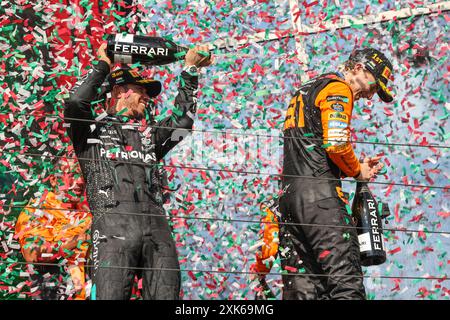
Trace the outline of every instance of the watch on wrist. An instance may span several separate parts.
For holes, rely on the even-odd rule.
[[[198,68],[194,65],[190,65],[192,66],[186,66],[182,69],[187,72],[191,75],[194,76],[198,75]]]

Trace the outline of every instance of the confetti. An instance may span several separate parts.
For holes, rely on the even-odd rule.
[[[209,132],[194,131],[166,157],[166,164],[176,166],[209,167],[218,170],[229,169],[277,174],[282,171],[283,141],[280,135],[288,103],[293,94],[308,77],[335,70],[355,48],[373,45],[392,57],[394,65],[394,91],[396,98],[392,105],[383,104],[376,97],[370,103],[363,99],[355,103],[352,120],[352,140],[380,143],[449,145],[448,60],[448,16],[445,12],[366,25],[353,21],[347,29],[326,28],[327,24],[347,17],[368,16],[399,8],[395,2],[367,0],[361,1],[298,1],[290,11],[289,1],[166,1],[146,0],[135,2],[126,8],[105,0],[97,5],[87,1],[71,3],[65,0],[50,0],[45,6],[39,3],[29,9],[10,1],[2,1],[0,20],[0,105],[0,186],[1,230],[0,275],[0,299],[33,299],[38,289],[23,282],[27,267],[16,263],[23,261],[16,238],[9,241],[20,209],[8,206],[25,206],[30,198],[41,198],[48,189],[43,181],[52,167],[50,155],[64,155],[70,142],[66,132],[68,126],[62,120],[63,102],[78,79],[86,74],[96,58],[96,50],[109,33],[132,33],[162,36],[186,47],[228,39],[228,50],[214,50],[215,64],[201,71],[195,129]],[[376,268],[379,275],[418,276],[425,274],[442,277],[448,268],[449,235],[430,234],[427,230],[450,231],[448,191],[395,186],[391,183],[410,183],[448,185],[448,149],[428,147],[423,148],[353,143],[356,154],[374,155],[382,152],[386,168],[376,180],[389,185],[371,185],[372,192],[391,208],[388,227],[394,229],[420,229],[420,233],[384,230],[388,261]],[[259,220],[259,202],[278,192],[278,179],[272,176],[169,168],[169,184],[174,190],[165,209],[169,215],[224,219]],[[254,260],[253,251],[258,240],[259,224],[177,218],[171,220],[182,269],[248,271]],[[182,272],[183,299],[255,299],[248,277],[237,274],[198,272]],[[368,299],[450,299],[450,292],[444,281],[439,289],[429,280],[395,282],[385,278],[369,284],[366,280]],[[163,83],[163,90],[157,101],[159,118],[180,112],[173,105],[182,63],[152,69],[155,78]],[[291,19],[322,32],[293,38]],[[267,276],[278,298],[281,297],[282,284],[279,276]],[[311,140],[307,152],[328,147],[323,142]],[[258,33],[265,39],[276,33],[277,39],[258,43],[250,37]],[[406,1],[402,8],[420,7],[422,2]],[[95,108],[95,119],[104,121],[104,110]],[[343,191],[354,192],[355,185],[344,181]],[[272,272],[284,272],[279,260],[274,262]],[[44,158],[27,155],[48,152]],[[370,268],[363,268],[369,274],[376,272]],[[306,133],[305,138],[314,138],[313,133]],[[95,287],[85,289],[95,295]],[[324,259],[331,250],[320,253]],[[290,272],[302,272],[292,267]]]

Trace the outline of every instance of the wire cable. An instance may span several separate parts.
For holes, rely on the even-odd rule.
[[[248,136],[270,138],[276,138],[284,140],[293,140],[315,141],[322,144],[324,139],[308,137],[297,137],[277,135],[270,135],[258,134],[235,132],[230,132],[222,130],[189,129],[185,128],[176,128],[176,130],[182,131],[207,133],[232,135],[241,136]],[[158,129],[174,129],[173,127],[168,127],[150,124],[146,125],[131,123],[125,123],[114,121],[106,121],[91,119],[84,119],[67,117],[49,116],[41,116],[46,118],[67,120],[103,124],[110,124],[131,126],[136,128],[147,127]],[[404,147],[429,148],[444,149],[449,149],[450,147],[446,145],[424,144],[393,143],[381,142],[374,142],[355,140],[350,140],[347,142],[358,144],[381,145],[387,146]],[[342,140],[336,139],[327,139],[327,141],[336,141],[340,142]]]
[[[239,170],[225,169],[218,169],[206,167],[197,167],[174,165],[161,164],[157,163],[153,164],[141,163],[131,162],[133,161],[113,160],[110,161],[102,159],[97,159],[78,157],[70,157],[47,154],[39,154],[23,152],[19,154],[40,158],[47,158],[51,157],[71,159],[74,160],[82,160],[100,162],[107,162],[129,164],[137,165],[145,167],[152,167],[157,166],[169,168],[176,168],[180,169],[204,171],[223,172],[252,175],[262,175],[276,177],[297,178],[330,181],[337,181],[342,182],[343,180],[336,178],[318,177],[302,175],[281,174],[275,173],[269,173]],[[399,186],[415,188],[443,189],[445,193],[450,189],[450,185],[446,186],[422,185],[418,184],[405,184],[390,182],[362,181],[369,184],[374,184],[392,186]],[[361,181],[356,179],[352,180],[344,180],[345,182],[355,183]]]
[[[129,269],[145,271],[167,271],[180,272],[207,273],[230,274],[252,275],[254,274],[258,275],[299,276],[333,277],[356,278],[370,278],[374,279],[378,278],[383,279],[395,279],[426,280],[437,280],[441,282],[450,280],[446,275],[441,277],[433,276],[422,277],[414,276],[389,276],[357,275],[349,275],[335,274],[331,275],[325,274],[296,273],[288,273],[276,272],[265,273],[250,271],[215,270],[186,269],[162,268],[133,267],[129,266],[128,267],[120,266],[106,266],[101,264],[96,267],[109,269]],[[12,263],[8,268],[10,268],[16,264],[28,265],[59,266],[64,266],[63,264],[53,263],[39,263],[21,262],[17,261]],[[91,267],[95,267],[94,265],[85,264],[84,266],[89,268]],[[5,263],[0,260],[0,264]]]
[[[207,217],[178,216],[168,214],[166,215],[146,213],[127,212],[105,211],[105,213],[99,214],[100,218],[110,214],[114,214],[128,216],[143,216],[166,217],[173,219],[198,220],[215,221],[234,223],[235,222],[257,224],[272,224],[292,226],[324,227],[330,228],[359,229],[364,229],[366,228],[348,225],[349,226],[343,226],[320,224],[314,224],[290,222],[284,222],[280,221],[278,222],[238,219],[231,219]],[[384,231],[420,233],[420,232],[432,234],[446,234],[450,235],[450,231],[435,231],[400,228],[397,229],[374,226],[371,228]],[[61,210],[73,212],[88,212],[84,210],[61,208],[56,208],[37,206],[39,207],[25,206],[0,205],[0,207],[27,209]],[[94,219],[96,216],[94,213],[93,215]]]

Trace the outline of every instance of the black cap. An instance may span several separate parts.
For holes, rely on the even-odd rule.
[[[355,51],[350,55],[349,60],[357,62],[363,63],[366,69],[375,77],[376,81],[380,88],[377,93],[381,100],[385,102],[393,102],[393,95],[387,87],[387,83],[391,76],[393,68],[391,63],[384,54],[377,50],[372,48],[363,48],[365,49]]]
[[[149,78],[144,78],[139,74],[137,70],[133,69],[125,68],[121,68],[123,69],[118,69],[114,71],[109,74],[107,79],[109,83],[111,88],[115,85],[134,84],[142,86],[146,88],[147,94],[151,97],[156,97],[161,91],[162,87],[160,82],[156,80]]]

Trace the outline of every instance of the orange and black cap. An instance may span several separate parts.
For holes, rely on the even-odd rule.
[[[350,55],[349,60],[357,62],[363,63],[366,69],[375,77],[376,81],[379,86],[377,93],[381,100],[385,102],[393,102],[393,96],[391,92],[387,87],[388,80],[390,80],[392,73],[393,68],[391,63],[384,54],[377,50],[372,48],[363,48],[365,49],[355,51]]]

